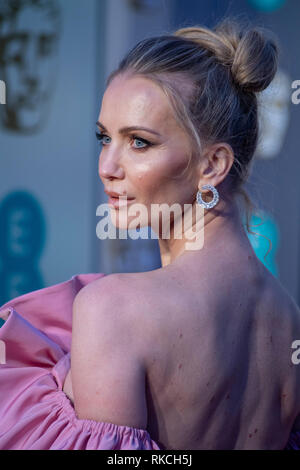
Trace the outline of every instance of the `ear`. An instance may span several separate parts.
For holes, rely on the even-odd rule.
[[[199,184],[203,185],[206,184],[211,184],[215,186],[219,185],[226,177],[232,166],[234,162],[234,154],[231,146],[226,143],[222,142],[211,145],[203,150],[199,164]]]

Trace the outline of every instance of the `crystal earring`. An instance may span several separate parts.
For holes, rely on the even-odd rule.
[[[218,203],[219,199],[219,194],[217,190],[213,185],[207,184],[202,186],[201,190],[207,189],[213,192],[213,199],[209,202],[207,202],[203,201],[202,196],[200,191],[198,189],[197,196],[197,202],[198,204],[206,209],[209,209],[213,207]]]

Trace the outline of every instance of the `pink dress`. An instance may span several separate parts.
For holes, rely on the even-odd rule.
[[[0,364],[0,450],[9,450],[31,449],[40,450],[110,450],[114,449],[131,450],[159,450],[160,448],[146,430],[110,423],[77,418],[72,402],[62,390],[65,378],[70,367],[70,359],[72,320],[72,306],[75,295],[84,285],[105,275],[104,273],[75,275],[68,281],[22,295],[4,304],[0,309],[0,315],[5,311],[10,311],[9,317],[0,329],[0,338],[5,344],[5,364]]]
[[[4,304],[0,309],[0,314],[9,311],[9,317],[0,329],[0,340],[5,343],[5,364],[0,360],[0,450],[34,449],[39,450],[111,450],[115,449],[130,450],[160,450],[158,443],[154,441],[146,430],[102,422],[78,418],[72,403],[63,391],[64,380],[70,367],[70,358],[72,323],[72,306],[76,293],[88,283],[106,275],[104,273],[75,275],[68,281],[22,295]],[[300,432],[291,434],[285,449],[293,449],[300,450]]]

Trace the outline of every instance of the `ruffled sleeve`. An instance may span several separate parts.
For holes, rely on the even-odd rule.
[[[38,450],[109,450],[113,449],[140,450],[160,450],[159,445],[154,441],[146,430],[104,422],[82,419],[78,418],[72,403],[63,390],[64,381],[71,364],[70,354],[72,327],[72,306],[75,296],[80,289],[91,281],[101,278],[105,273],[83,274],[74,276],[68,281],[25,294],[6,303],[0,309],[0,313],[8,312],[8,318],[0,329],[0,340],[5,346],[5,362],[0,362],[0,449],[5,450],[33,449]]]
[[[106,275],[105,273],[89,273],[75,275],[69,280],[48,287],[33,291],[15,298],[4,304],[0,309],[0,315],[10,307],[12,307],[25,319],[33,326],[45,334],[66,352],[70,350],[71,346],[72,318],[72,307],[74,299],[80,289],[89,283]]]

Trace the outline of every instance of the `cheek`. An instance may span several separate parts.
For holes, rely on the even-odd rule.
[[[147,164],[141,165],[136,174],[135,180],[138,185],[143,188],[150,187],[158,187],[163,184],[170,182],[176,178],[176,182],[181,180],[180,175],[182,175],[188,164],[189,156],[185,153],[176,151],[172,152],[169,152],[168,155],[162,154],[158,154],[153,157],[151,163]]]
[[[157,180],[159,180],[161,172],[160,167],[154,164],[152,159],[151,162],[146,163],[146,162],[138,164],[133,168],[126,172],[127,176],[131,183],[134,189],[140,197],[147,199],[151,190],[156,184]]]
[[[135,178],[135,182],[134,185],[139,195],[145,202],[152,196],[156,186],[158,176],[156,172],[152,170],[150,171],[143,171],[138,173]]]
[[[179,153],[174,151],[167,159],[161,161],[159,165],[157,166],[155,174],[155,181],[152,182],[155,187],[160,189],[160,193],[165,195],[165,196],[169,195],[173,199],[174,195],[174,191],[178,192],[180,187],[184,184],[187,178],[187,171],[186,171],[189,159],[189,156],[183,153]]]

